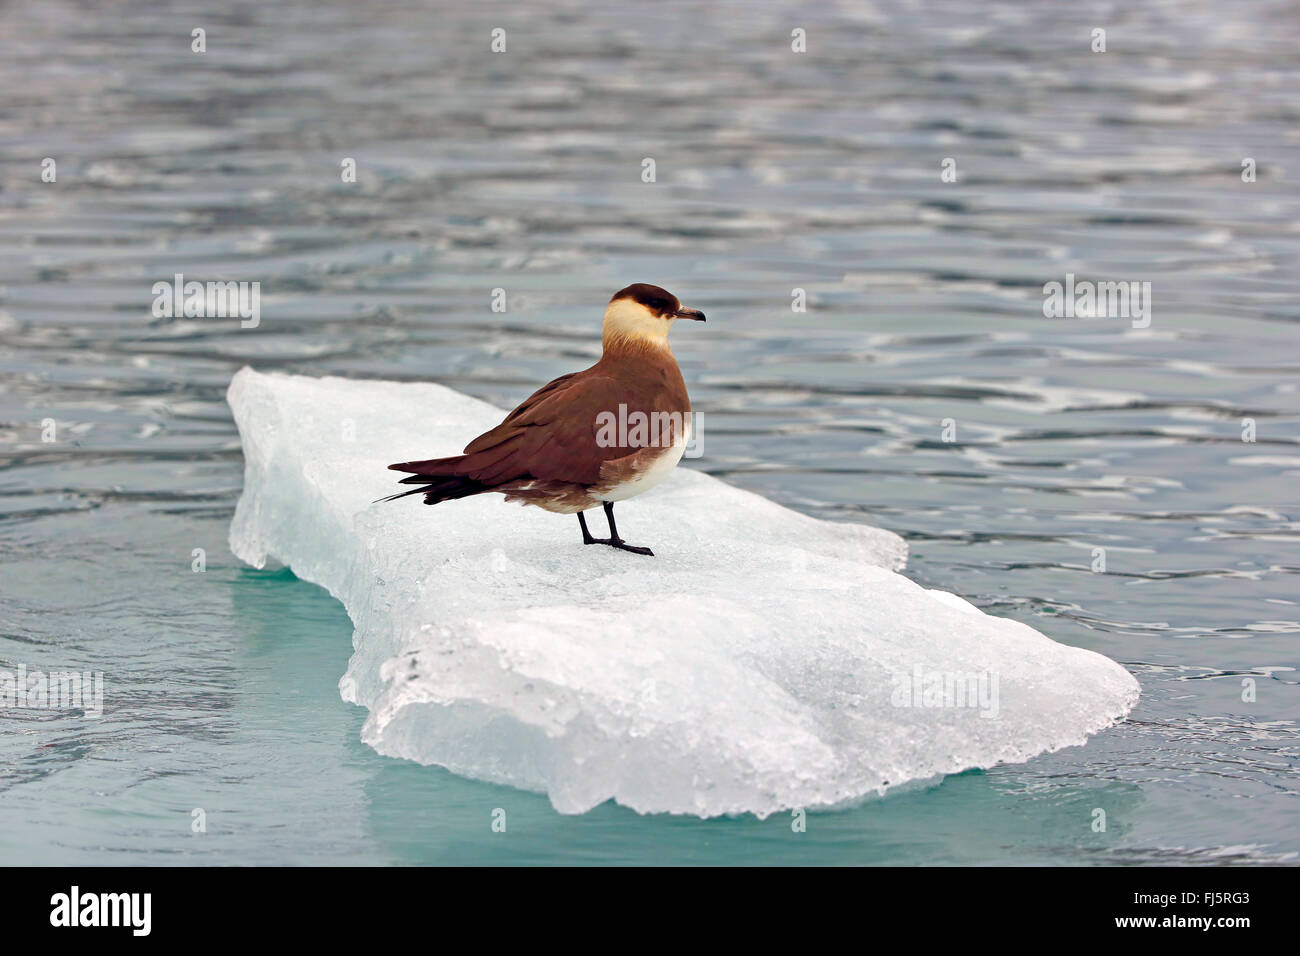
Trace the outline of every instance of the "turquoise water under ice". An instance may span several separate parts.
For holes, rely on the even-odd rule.
[[[544,16],[515,4],[368,7],[352,4],[121,5],[104,15],[54,1],[0,8],[0,666],[104,671],[105,716],[0,710],[0,863],[1214,863],[1297,859],[1300,399],[1297,13],[1285,4],[1132,4],[553,5]],[[877,523],[909,538],[912,577],[1125,663],[1144,687],[1132,719],[1081,747],[951,779],[807,821],[644,817],[610,804],[576,818],[556,814],[544,798],[381,757],[357,740],[364,713],[338,699],[352,628],[338,603],[290,574],[241,568],[224,544],[243,473],[223,390],[238,367],[442,382],[504,406],[596,357],[599,310],[612,290],[636,280],[661,283],[710,314],[707,326],[678,330],[675,346],[705,428],[700,468],[819,518]],[[1151,328],[1107,318],[1044,319],[1042,285],[1066,276],[1152,282]],[[173,276],[260,281],[262,321],[153,318],[151,284]],[[507,54],[485,52],[495,26],[508,30]],[[789,52],[791,28],[808,30],[808,53]],[[341,158],[357,159],[359,182],[340,182]],[[808,290],[809,312],[790,312],[794,287]],[[193,27],[207,29],[207,53],[189,51]],[[955,157],[959,181],[940,182],[942,158]],[[42,158],[57,160],[57,183],[40,182]],[[489,310],[495,287],[508,290],[509,312]],[[1107,53],[1089,49],[1096,26],[1107,28]],[[640,181],[644,157],[656,158],[657,183]],[[1256,159],[1257,181],[1241,182],[1242,158]]]

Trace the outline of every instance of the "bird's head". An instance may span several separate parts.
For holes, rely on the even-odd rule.
[[[621,290],[613,296],[606,310],[603,323],[603,347],[654,346],[667,348],[667,338],[673,322],[679,319],[705,321],[705,315],[698,310],[683,307],[677,298],[660,287],[643,283],[636,283]]]

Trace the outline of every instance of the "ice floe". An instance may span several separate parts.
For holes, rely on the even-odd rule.
[[[684,466],[656,490],[618,506],[619,530],[629,541],[654,547],[654,558],[581,544],[577,521],[487,495],[425,507],[417,497],[374,504],[396,487],[387,463],[454,453],[503,416],[492,406],[439,385],[264,374],[244,368],[228,391],[245,453],[245,484],[229,536],[234,554],[255,568],[279,561],[340,599],[355,625],[354,652],[340,686],[343,697],[369,709],[362,739],[382,754],[445,767],[461,775],[546,793],[559,812],[580,813],[610,799],[636,810],[709,816],[846,805],[899,785],[1073,746],[1127,714],[1138,698],[1138,684],[1123,667],[1095,652],[1059,644],[1021,623],[988,615],[954,595],[925,589],[899,573],[906,547],[895,534],[862,525],[815,520]]]

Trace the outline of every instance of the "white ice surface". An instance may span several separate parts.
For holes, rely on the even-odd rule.
[[[582,812],[610,798],[637,811],[712,815],[843,805],[907,782],[1007,762],[1077,743],[1125,715],[1138,699],[1138,684],[1124,668],[1099,654],[1057,643],[1021,623],[987,615],[953,595],[924,589],[898,573],[906,548],[895,534],[861,525],[818,521],[683,466],[655,491],[617,506],[618,530],[632,543],[652,546],[654,558],[581,544],[576,519],[483,496],[426,507],[418,497],[372,504],[397,488],[387,463],[452,454],[503,416],[501,410],[438,385],[263,374],[244,368],[233,380],[228,395],[244,443],[245,485],[230,532],[233,553],[256,568],[276,560],[340,599],[355,625],[354,653],[340,686],[343,697],[369,708],[362,739],[381,753],[442,766],[462,775],[547,793],[559,812]],[[985,673],[997,679],[998,708],[901,706],[895,677]],[[604,533],[603,515],[593,511],[595,533]]]

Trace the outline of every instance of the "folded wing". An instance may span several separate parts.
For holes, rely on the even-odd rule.
[[[637,397],[597,367],[553,380],[516,408],[502,423],[470,442],[460,456],[392,464],[389,469],[411,473],[402,483],[432,483],[433,479],[459,478],[469,480],[479,487],[475,492],[462,482],[448,489],[472,494],[525,480],[557,481],[589,486],[599,481],[602,462],[627,455],[631,450],[614,444],[603,446],[597,439],[601,412],[617,414],[620,405],[638,407]]]

